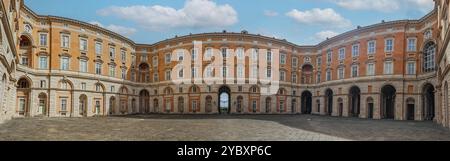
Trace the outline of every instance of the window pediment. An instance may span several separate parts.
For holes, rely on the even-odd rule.
[[[40,52],[35,55],[39,56],[49,56],[48,52]]]
[[[97,63],[103,64],[105,62],[103,60],[99,59],[95,59],[94,62]]]
[[[62,57],[67,57],[71,58],[73,56],[67,53],[62,53],[57,56]]]
[[[83,60],[89,60],[89,58],[87,56],[83,55],[81,56],[79,56],[78,59]]]
[[[80,36],[79,34],[79,37],[83,38],[87,38],[89,37],[85,34],[81,34]]]
[[[67,30],[63,30],[59,33],[62,34],[66,34],[70,35],[71,33],[71,32]]]

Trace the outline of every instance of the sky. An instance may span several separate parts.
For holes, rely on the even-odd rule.
[[[388,21],[404,19],[419,19],[431,11],[434,7],[434,0],[25,0],[25,4],[40,15],[55,15],[79,20],[98,25],[123,35],[139,43],[151,44],[166,39],[184,35],[209,32],[220,32],[224,30],[231,32],[240,32],[245,29],[250,33],[283,39],[299,45],[314,45],[324,40],[328,37],[332,37],[338,34],[355,29],[358,26],[365,26],[379,23],[383,20]]]

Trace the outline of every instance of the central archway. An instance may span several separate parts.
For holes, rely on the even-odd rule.
[[[350,88],[349,95],[350,105],[349,109],[350,113],[349,113],[351,117],[359,117],[360,111],[360,99],[361,91],[358,86],[354,86]]]
[[[423,92],[422,96],[423,100],[423,118],[428,121],[433,120],[435,116],[435,93],[434,95],[435,88],[430,84],[426,84],[423,88]]]
[[[327,115],[332,115],[333,105],[333,91],[331,89],[327,89],[325,93],[325,107],[326,105],[325,111]]]
[[[395,117],[395,104],[396,90],[393,86],[389,85],[385,85],[387,86],[382,87],[381,92],[381,97],[382,101],[381,106],[381,114],[382,118],[387,119],[394,119]]]
[[[230,88],[226,86],[222,86],[219,90],[218,96],[219,107],[218,105],[218,110],[220,114],[229,114],[231,110],[230,111],[231,103],[231,92]]]
[[[311,114],[312,110],[312,96],[311,92],[307,91],[304,91],[301,96],[301,110],[302,114]]]

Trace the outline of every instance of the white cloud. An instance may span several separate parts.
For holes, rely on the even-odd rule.
[[[107,26],[102,25],[100,22],[96,21],[91,21],[90,24],[96,25],[100,27],[105,28],[112,31],[122,35],[125,36],[130,36],[136,33],[138,31],[134,28],[132,28],[116,25],[112,24]]]
[[[315,34],[314,39],[317,41],[322,41],[328,39],[326,38],[331,38],[339,34],[339,33],[333,31],[327,30],[326,31],[322,31]]]
[[[155,5],[153,6],[147,6],[139,5],[123,7],[114,6],[99,10],[97,13],[103,16],[116,16],[122,19],[129,20],[135,22],[144,28],[156,31],[172,28],[177,28],[188,27],[192,28],[201,27],[221,27],[230,26],[238,22],[237,12],[229,4],[219,5],[212,1],[208,0],[187,0],[185,3],[183,8],[177,9],[171,7]]]
[[[264,13],[265,16],[270,17],[274,17],[279,15],[279,13],[275,11],[267,10],[265,10]]]
[[[418,10],[422,12],[428,12],[433,8],[434,4],[433,0],[330,0],[335,3],[339,6],[347,9],[354,10],[370,10],[384,12],[390,12],[397,11],[402,9],[409,10]]]
[[[300,11],[296,9],[294,9],[286,14],[287,16],[292,18],[296,21],[300,23],[311,25],[318,25],[323,26],[326,28],[343,28],[350,27],[351,25],[351,21],[342,17],[341,15],[330,8],[322,9],[318,8],[314,8],[314,9],[304,11]]]

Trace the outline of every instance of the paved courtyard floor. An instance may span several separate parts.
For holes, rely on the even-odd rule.
[[[450,140],[450,130],[449,130],[431,122],[399,121],[387,120],[370,120],[354,118],[342,118],[322,116],[302,115],[135,115],[137,116],[117,117],[83,118],[32,118],[14,119],[0,125],[0,140],[7,141],[21,140],[40,141],[52,140],[61,141],[97,140],[118,141],[210,141],[288,141],[292,140],[299,141],[370,140],[399,140],[403,141],[416,140]]]

